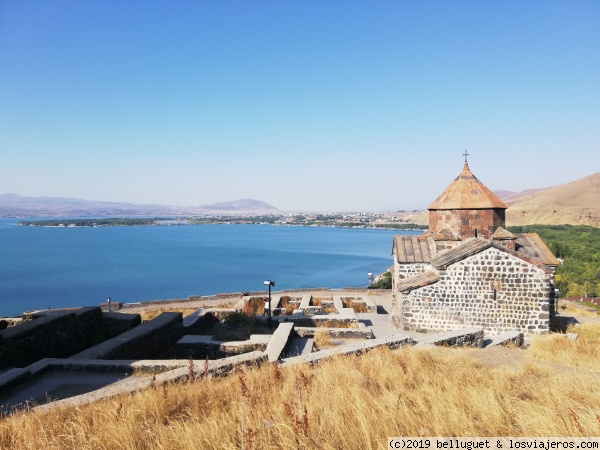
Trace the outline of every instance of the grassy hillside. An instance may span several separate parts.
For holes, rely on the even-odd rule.
[[[564,259],[564,264],[558,267],[556,273],[556,284],[559,289],[561,297],[600,296],[600,228],[588,226],[554,225],[530,225],[532,226],[509,227],[510,231],[518,233],[527,233],[534,232],[539,234],[556,256]]]
[[[281,448],[289,449],[306,448],[386,448],[386,436],[600,436],[600,391],[597,377],[600,336],[599,326],[578,327],[579,340],[571,341],[561,337],[544,336],[534,340],[532,349],[512,351],[530,355],[532,361],[517,370],[487,368],[476,364],[468,351],[444,348],[421,351],[410,348],[392,351],[386,349],[359,356],[336,358],[314,367],[302,366],[281,370],[269,365],[247,370],[222,379],[202,380],[193,384],[156,386],[143,392],[102,401],[85,407],[64,409],[49,413],[21,412],[0,421],[0,449],[116,449]],[[563,371],[551,370],[546,362],[563,364]]]

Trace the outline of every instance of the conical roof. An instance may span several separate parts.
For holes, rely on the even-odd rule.
[[[463,170],[459,175],[445,190],[427,209],[432,210],[474,209],[507,209],[507,205],[501,201],[498,197],[471,173],[467,162],[465,162]]]

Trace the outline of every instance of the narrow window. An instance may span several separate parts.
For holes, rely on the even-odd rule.
[[[475,229],[475,238],[479,237],[478,236],[478,229]]]

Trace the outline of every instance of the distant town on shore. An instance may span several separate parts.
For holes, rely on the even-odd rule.
[[[347,213],[345,214],[318,214],[252,215],[245,216],[237,215],[224,215],[189,218],[166,218],[162,217],[150,218],[106,218],[72,219],[32,220],[18,222],[24,226],[63,227],[95,227],[118,226],[168,226],[214,224],[266,224],[286,226],[330,226],[352,228],[370,228],[416,230],[425,230],[427,225],[411,222],[391,214],[367,213]]]
[[[58,223],[42,223],[37,221],[31,225],[54,226],[96,226],[153,225],[172,225],[190,223],[269,223],[285,225],[327,226],[408,229],[423,229],[428,222],[428,209],[369,212],[324,212],[286,211],[262,201],[251,199],[244,199],[198,206],[174,206],[150,204],[144,205],[127,203],[92,201],[79,199],[23,196],[15,194],[0,194],[0,217],[11,218],[38,218],[53,221],[58,218],[72,218],[67,222],[63,219]],[[503,190],[494,192],[508,207],[506,214],[507,222],[514,226],[533,225],[587,225],[600,228],[600,172],[558,186],[528,189],[518,192]]]

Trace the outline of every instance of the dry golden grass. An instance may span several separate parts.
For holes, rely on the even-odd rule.
[[[293,314],[293,311],[299,308],[300,302],[291,297],[289,296],[282,296],[280,300],[279,307],[284,309],[285,311],[284,315],[289,315]]]
[[[386,448],[387,436],[585,436],[600,436],[600,385],[597,378],[581,373],[555,373],[541,366],[530,365],[519,372],[478,367],[465,353],[447,349],[430,352],[411,348],[393,352],[385,349],[357,357],[342,357],[326,361],[314,367],[298,366],[287,369],[266,365],[220,379],[202,380],[194,384],[158,386],[134,395],[127,395],[79,408],[69,408],[46,413],[17,413],[0,421],[0,449],[142,449],[283,448],[287,449],[308,448]]]
[[[164,312],[181,312],[184,317],[191,314],[199,308],[172,308],[166,307],[164,308],[150,309],[142,311],[140,315],[142,321],[146,321],[151,320],[155,318]]]
[[[366,313],[367,311],[366,304],[363,302],[355,302],[353,298],[348,298],[342,297],[341,299],[344,307],[347,308],[351,308],[353,309],[355,313]]]
[[[315,333],[314,338],[314,345],[318,348],[316,349],[320,350],[328,348],[332,348],[334,346],[328,333]]]
[[[242,310],[245,314],[249,316],[253,316],[257,314],[264,314],[265,308],[265,302],[266,298],[260,297],[250,297],[244,304]],[[275,309],[276,305],[272,303],[271,308]]]
[[[311,305],[314,306],[322,306],[322,304],[323,302],[332,303],[333,301],[331,296],[327,296],[329,297],[312,297],[311,301]]]
[[[234,309],[235,305],[236,304],[230,303],[220,303],[220,304],[213,306],[211,306],[211,308],[228,309]]]
[[[531,346],[528,352],[529,356],[539,361],[565,365],[595,371],[600,371],[600,325],[594,324],[581,324],[576,326],[568,328],[568,332],[577,333],[579,336],[577,340],[571,340],[560,334],[555,334],[540,336],[533,336]]]

